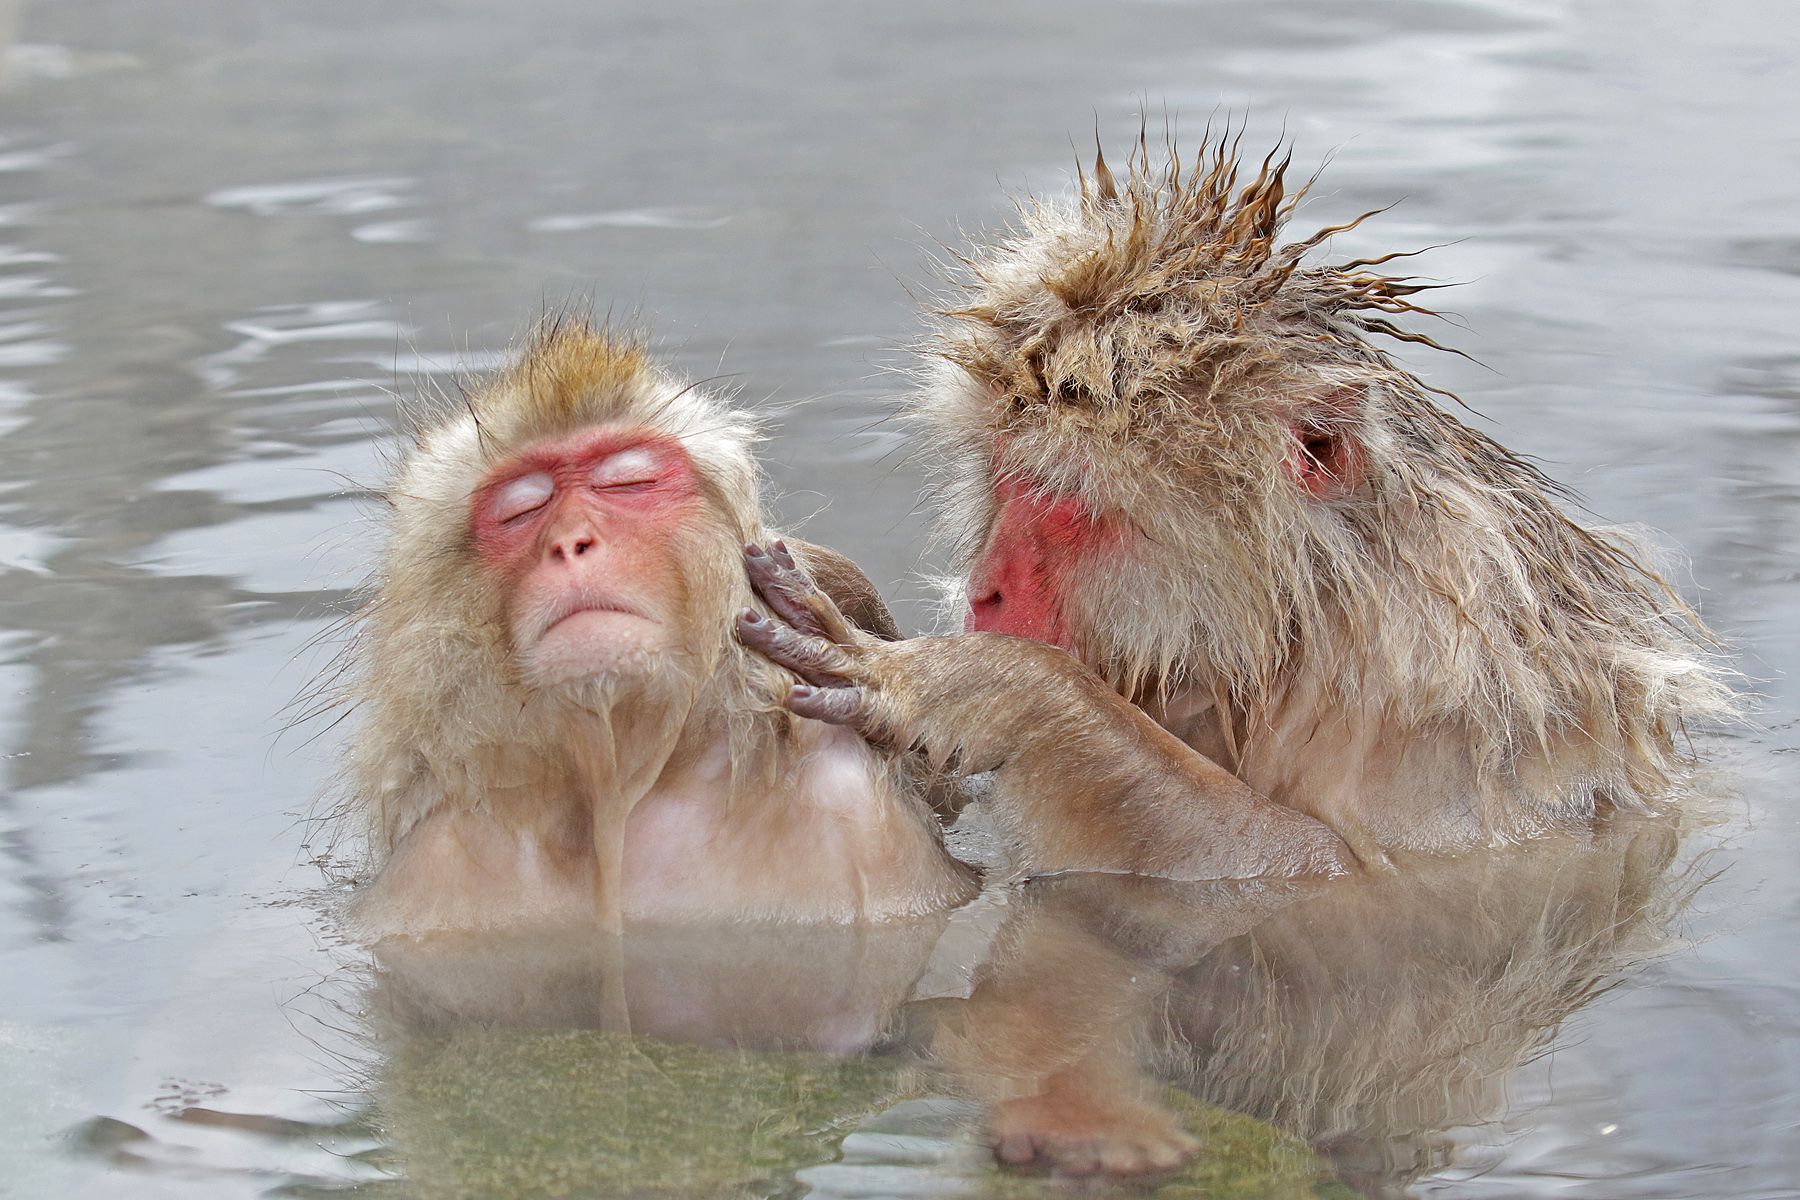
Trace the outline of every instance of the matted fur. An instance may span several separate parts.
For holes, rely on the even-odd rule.
[[[1166,166],[1153,167],[1142,138],[1122,179],[1098,157],[1073,198],[1022,202],[1018,226],[964,257],[930,343],[926,385],[913,406],[941,468],[947,530],[966,569],[992,523],[994,481],[1010,477],[1050,495],[1075,494],[1131,531],[1107,570],[1068,581],[1067,612],[1083,657],[1151,709],[1178,692],[1212,697],[1222,753],[1252,784],[1316,812],[1283,762],[1321,734],[1342,743],[1341,769],[1389,777],[1405,747],[1429,743],[1477,787],[1476,814],[1488,835],[1518,834],[1535,822],[1508,811],[1526,791],[1551,812],[1591,811],[1596,797],[1635,806],[1660,791],[1677,760],[1676,733],[1685,720],[1730,714],[1734,701],[1710,652],[1711,637],[1625,533],[1577,525],[1559,506],[1560,490],[1537,469],[1455,418],[1374,337],[1434,344],[1389,319],[1429,311],[1414,300],[1427,285],[1373,269],[1399,255],[1316,266],[1307,253],[1364,218],[1284,243],[1281,232],[1307,188],[1287,189],[1288,159],[1269,155],[1251,178],[1239,170],[1238,141],[1226,131],[1187,170],[1171,145]],[[1353,458],[1358,485],[1321,500],[1295,485],[1296,430],[1336,440]]]
[[[758,471],[750,452],[759,437],[752,416],[698,385],[686,385],[650,362],[641,343],[563,316],[547,321],[530,339],[516,365],[452,398],[427,399],[403,415],[413,438],[386,491],[387,536],[354,639],[345,651],[343,697],[359,709],[360,727],[348,754],[344,807],[363,821],[377,865],[418,821],[438,807],[504,807],[516,795],[521,811],[549,810],[540,797],[580,793],[575,775],[591,771],[597,754],[621,777],[668,758],[676,735],[729,733],[734,763],[774,763],[768,744],[786,737],[791,719],[771,702],[784,678],[770,665],[742,649],[731,635],[731,613],[755,602],[741,567],[741,545],[764,537]],[[518,677],[500,583],[475,563],[470,496],[491,468],[534,443],[568,435],[601,422],[676,437],[692,459],[715,521],[684,529],[678,554],[690,599],[707,610],[690,614],[695,628],[709,630],[697,660],[659,665],[650,687],[634,684],[627,713],[608,679],[561,689],[527,688]],[[583,737],[570,739],[571,714],[601,718],[582,721]]]

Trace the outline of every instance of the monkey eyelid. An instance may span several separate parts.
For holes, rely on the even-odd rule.
[[[613,454],[604,459],[589,472],[589,483],[599,487],[627,487],[654,484],[660,477],[662,464],[653,452],[643,447],[633,447]]]
[[[554,481],[547,472],[535,472],[510,481],[496,490],[490,502],[490,512],[496,521],[507,522],[536,511],[547,504],[554,492]]]

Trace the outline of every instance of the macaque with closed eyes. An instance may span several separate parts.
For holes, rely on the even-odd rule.
[[[387,547],[353,646],[348,690],[363,720],[349,754],[346,809],[365,822],[378,873],[355,900],[356,923],[367,936],[597,922],[615,930],[626,917],[849,922],[945,910],[973,894],[973,875],[948,856],[921,788],[848,731],[791,715],[775,702],[782,676],[732,639],[732,613],[753,600],[740,560],[744,542],[765,538],[751,418],[700,387],[679,383],[629,342],[568,319],[547,325],[516,364],[452,404],[422,414],[388,492]],[[872,587],[848,562],[820,548],[795,548],[871,635],[898,635]]]

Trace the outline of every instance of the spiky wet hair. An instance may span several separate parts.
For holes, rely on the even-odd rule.
[[[1583,529],[1562,512],[1560,490],[1538,470],[1457,419],[1381,342],[1436,343],[1392,319],[1430,312],[1418,299],[1429,284],[1377,270],[1402,254],[1318,265],[1309,254],[1370,215],[1290,241],[1282,232],[1313,181],[1289,189],[1289,156],[1271,152],[1252,175],[1239,167],[1240,132],[1225,131],[1185,167],[1172,144],[1158,166],[1141,136],[1122,178],[1098,155],[1072,198],[1021,201],[1017,225],[951,264],[952,292],[925,347],[925,384],[914,407],[941,473],[947,533],[966,568],[992,523],[994,483],[1005,478],[1048,495],[1076,495],[1132,531],[1132,545],[1104,570],[1070,581],[1065,603],[1083,657],[1136,698],[1185,684],[1213,690],[1234,723],[1227,740],[1256,737],[1303,700],[1318,711],[1356,706],[1400,733],[1464,724],[1481,775],[1581,741],[1586,772],[1623,797],[1661,785],[1682,718],[1730,709],[1704,630],[1626,535]],[[1300,452],[1345,486],[1311,495],[1293,477]]]

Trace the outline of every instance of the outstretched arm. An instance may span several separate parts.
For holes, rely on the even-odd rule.
[[[739,614],[739,639],[802,678],[785,702],[797,714],[856,729],[873,743],[898,751],[921,750],[934,764],[958,774],[993,773],[991,805],[1030,873],[1118,871],[1183,880],[1328,875],[1355,869],[1350,849],[1327,826],[1266,799],[1165,730],[1070,655],[1039,642],[986,632],[885,642],[852,626],[779,542],[767,549],[748,547],[745,560],[752,582],[775,615]]]

